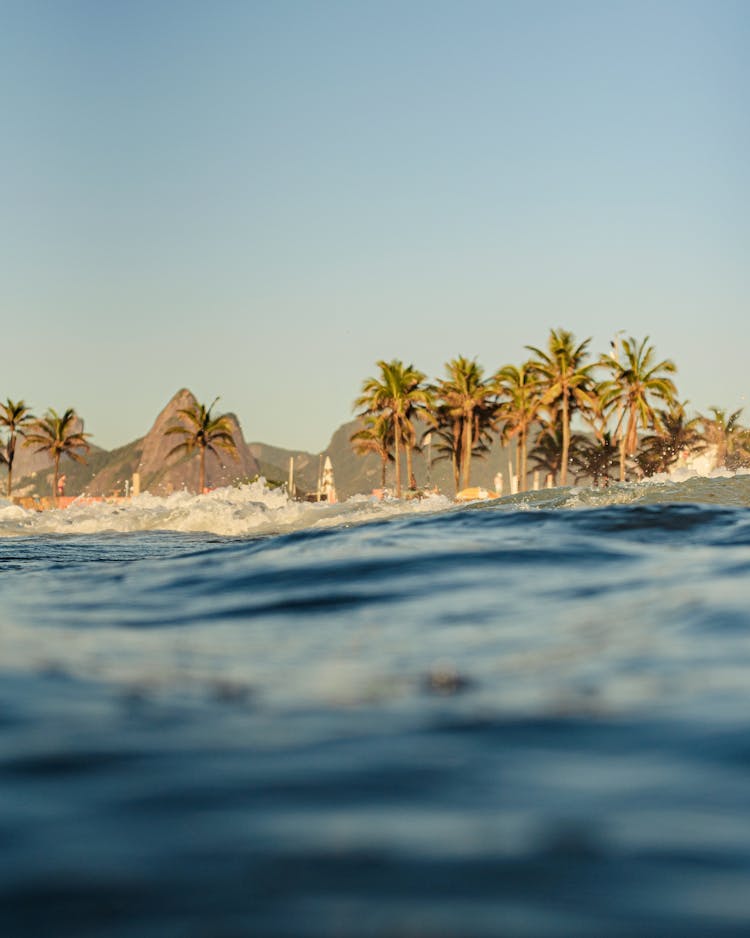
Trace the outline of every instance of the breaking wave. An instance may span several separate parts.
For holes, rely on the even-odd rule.
[[[464,509],[444,494],[403,500],[357,495],[340,504],[302,502],[290,498],[283,488],[269,488],[263,479],[246,486],[221,488],[200,497],[183,491],[167,496],[144,494],[128,500],[107,502],[74,501],[66,510],[35,512],[0,498],[0,536],[120,534],[153,531],[212,534],[225,537],[248,537],[363,523],[397,516]],[[716,470],[709,475],[698,475],[694,471],[682,470],[636,483],[615,483],[606,488],[578,487],[553,488],[493,499],[490,504],[498,510],[557,510],[605,507],[609,505],[687,503],[750,507],[750,475]]]

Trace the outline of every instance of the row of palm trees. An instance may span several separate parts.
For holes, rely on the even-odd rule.
[[[83,424],[73,408],[68,408],[61,414],[50,408],[43,417],[35,417],[24,400],[14,401],[8,398],[4,403],[0,402],[0,426],[5,432],[4,446],[0,446],[0,464],[7,467],[7,497],[12,496],[13,471],[18,439],[22,438],[24,446],[35,447],[34,453],[45,452],[50,457],[54,468],[52,487],[53,498],[57,500],[59,484],[61,459],[65,456],[77,462],[86,462],[83,454],[89,451],[88,434],[83,432]]]
[[[590,338],[579,342],[572,333],[562,328],[550,331],[546,347],[526,346],[531,356],[520,366],[508,365],[488,376],[479,362],[460,356],[446,363],[444,377],[432,382],[419,370],[398,360],[377,362],[379,374],[364,381],[354,406],[363,425],[350,439],[357,454],[375,453],[380,457],[383,487],[388,463],[394,461],[396,494],[400,496],[403,488],[401,454],[405,453],[407,485],[416,489],[412,453],[428,440],[440,459],[450,459],[456,490],[470,486],[472,458],[485,456],[493,439],[517,442],[518,489],[525,490],[530,462],[562,486],[568,484],[569,471],[578,479],[588,477],[595,485],[606,484],[617,474],[620,480],[665,471],[682,455],[715,446],[718,464],[733,467],[750,461],[750,432],[739,424],[740,411],[730,415],[714,407],[710,415],[688,419],[672,377],[677,369],[672,359],[658,359],[650,339],[614,339],[609,352],[592,358],[589,352]],[[577,422],[584,432],[572,429]]]
[[[43,417],[36,417],[24,400],[0,402],[0,427],[5,437],[4,442],[0,440],[0,465],[5,465],[7,472],[7,497],[12,497],[13,469],[19,438],[26,447],[34,447],[34,453],[45,452],[53,463],[52,495],[56,504],[58,499],[61,460],[66,457],[80,463],[85,463],[85,454],[90,451],[90,434],[83,432],[83,422],[71,407],[61,414],[50,408]],[[167,457],[198,454],[199,460],[199,491],[204,492],[206,485],[205,459],[207,451],[218,455],[218,449],[222,449],[234,458],[238,457],[230,419],[226,414],[214,415],[212,411],[218,398],[210,405],[200,404],[177,411],[181,422],[168,428],[164,435],[177,435],[183,438],[168,452]]]

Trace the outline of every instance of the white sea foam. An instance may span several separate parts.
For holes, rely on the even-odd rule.
[[[380,500],[368,495],[356,495],[339,504],[300,502],[290,498],[283,488],[271,488],[261,479],[247,486],[221,488],[200,497],[184,491],[167,496],[157,496],[145,493],[126,501],[112,502],[74,501],[67,509],[40,512],[23,508],[0,497],[0,537],[32,535],[75,535],[161,531],[243,537],[360,523],[394,516],[459,509],[473,503],[456,504],[448,495],[434,495],[418,499],[399,500],[391,498]],[[662,501],[722,501],[724,495],[728,504],[750,504],[746,484],[731,493],[724,485],[709,494],[704,485],[721,480],[750,479],[750,468],[736,472],[713,468],[714,454],[707,451],[668,472],[638,482],[614,483],[605,489],[583,486],[549,489],[506,496],[491,503],[501,509],[515,510],[588,508],[645,501],[651,503]]]
[[[0,536],[120,533],[161,530],[188,533],[208,533],[224,536],[237,537],[286,532],[312,527],[326,527],[367,521],[399,514],[441,510],[453,506],[452,500],[441,495],[417,500],[401,501],[390,499],[380,501],[368,496],[355,496],[341,504],[309,503],[290,499],[283,488],[270,489],[262,479],[249,485],[223,488],[198,497],[184,491],[163,497],[146,493],[123,502],[74,502],[64,510],[39,511],[25,509],[4,499],[0,501]]]

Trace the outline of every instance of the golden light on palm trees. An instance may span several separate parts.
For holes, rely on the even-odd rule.
[[[703,429],[703,437],[708,445],[714,447],[714,468],[728,467],[733,468],[741,464],[745,464],[750,452],[750,432],[740,424],[741,408],[730,414],[724,409],[713,406],[709,410],[711,416],[702,415],[699,419]]]
[[[389,362],[378,361],[380,376],[367,378],[362,384],[362,392],[354,404],[355,408],[363,408],[359,416],[382,416],[391,424],[394,443],[395,457],[396,495],[400,498],[402,490],[401,465],[401,449],[405,448],[408,483],[413,488],[415,484],[412,467],[412,450],[415,438],[415,432],[411,421],[418,415],[426,412],[432,401],[431,393],[425,385],[425,375],[411,364],[406,366],[399,360],[395,359]]]
[[[605,383],[602,399],[605,408],[617,406],[621,413],[615,431],[615,438],[620,440],[620,481],[624,481],[626,456],[635,454],[638,444],[638,430],[658,426],[658,414],[653,401],[660,401],[669,405],[676,399],[677,391],[675,384],[669,376],[677,371],[675,364],[669,358],[656,363],[654,346],[650,344],[648,335],[639,343],[633,337],[623,340],[619,359],[613,354],[603,356],[599,364],[609,371],[611,376]]]
[[[204,493],[206,486],[206,453],[210,452],[218,457],[221,449],[235,459],[239,457],[229,414],[213,416],[212,411],[219,398],[217,397],[207,409],[203,403],[197,403],[192,407],[180,409],[177,412],[183,423],[167,428],[165,435],[180,435],[184,439],[169,451],[167,458],[177,454],[191,455],[197,452],[199,456],[199,493]]]
[[[590,402],[589,389],[593,364],[584,364],[590,337],[577,344],[574,334],[561,328],[550,332],[546,351],[533,346],[526,346],[535,356],[530,363],[530,367],[536,374],[542,389],[541,405],[546,406],[559,403],[562,440],[560,475],[560,485],[566,485],[570,446],[570,425],[572,412],[576,407],[585,408]]]
[[[91,434],[83,433],[83,423],[72,408],[68,408],[61,416],[53,409],[48,410],[44,417],[36,419],[25,433],[24,446],[35,447],[34,452],[47,452],[54,465],[52,489],[54,501],[57,505],[60,463],[63,456],[81,464],[87,462],[81,453],[89,453],[90,447],[87,441]]]
[[[471,462],[473,454],[484,434],[494,427],[494,409],[496,393],[494,382],[484,378],[484,368],[474,360],[460,356],[446,363],[446,377],[438,381],[435,390],[436,396],[441,403],[444,423],[451,427],[458,457],[458,465],[461,488],[470,487]]]
[[[533,369],[528,362],[518,367],[511,365],[505,366],[495,376],[494,381],[497,392],[501,400],[496,413],[503,426],[501,437],[505,441],[518,437],[518,485],[521,492],[526,491],[527,477],[527,455],[529,430],[536,421],[541,404],[538,380]]]
[[[488,380],[479,361],[459,356],[446,363],[444,376],[425,389],[423,373],[396,360],[380,363],[380,377],[367,379],[356,404],[365,408],[360,416],[383,417],[391,429],[396,458],[397,487],[400,493],[399,453],[403,446],[410,452],[416,431],[408,416],[417,413],[430,430],[438,461],[450,458],[456,491],[470,487],[472,457],[490,454],[502,460],[503,452],[495,447],[517,439],[518,490],[527,488],[529,461],[559,484],[566,485],[570,468],[576,469],[576,480],[590,478],[596,484],[609,484],[614,455],[619,454],[621,480],[625,477],[625,458],[648,446],[649,452],[632,461],[636,473],[643,474],[671,461],[669,453],[678,448],[681,453],[698,452],[701,444],[695,421],[688,421],[682,408],[676,407],[675,366],[670,359],[658,360],[648,337],[640,341],[617,334],[609,354],[591,360],[588,350],[591,339],[577,340],[572,332],[560,328],[550,330],[546,347],[527,346],[533,357],[519,366],[505,365]],[[728,416],[715,409],[713,417],[702,418],[703,436],[716,438],[719,459],[732,466],[750,464],[750,432],[738,425],[739,412]],[[374,422],[351,438],[361,452],[379,452]],[[659,437],[639,438],[640,431],[649,428]],[[404,388],[417,389],[410,399]]]
[[[393,428],[392,424],[385,415],[369,415],[364,417],[364,426],[349,437],[355,453],[362,455],[373,453],[379,457],[381,462],[381,489],[386,487],[386,473],[388,461],[393,461],[392,451],[394,440]]]
[[[4,454],[0,455],[0,460],[7,465],[7,495],[9,499],[12,494],[12,475],[17,439],[18,435],[24,437],[26,428],[36,419],[32,414],[30,409],[23,400],[14,401],[8,398],[5,403],[0,403],[0,427],[6,427],[8,435]]]

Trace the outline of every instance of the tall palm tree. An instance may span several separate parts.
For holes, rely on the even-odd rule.
[[[80,463],[87,462],[81,452],[87,453],[91,448],[87,441],[91,434],[83,433],[83,423],[72,408],[68,408],[61,416],[51,407],[43,418],[36,419],[25,433],[24,446],[34,446],[36,453],[46,452],[54,463],[52,490],[54,502],[57,506],[60,462],[63,456]]]
[[[460,431],[459,461],[461,486],[465,488],[470,485],[471,462],[473,454],[480,440],[495,427],[495,415],[496,388],[493,380],[484,378],[484,369],[476,361],[461,356],[446,363],[446,377],[437,383],[435,391],[441,403],[446,421],[455,422]]]
[[[9,499],[12,494],[12,473],[17,439],[18,435],[25,436],[24,428],[31,424],[35,419],[30,409],[23,400],[14,402],[9,397],[4,404],[0,402],[0,426],[7,428],[8,436],[5,453],[0,457],[0,461],[6,463],[8,472],[7,487],[7,495]]]
[[[365,426],[351,435],[350,439],[354,452],[358,455],[376,454],[381,459],[381,489],[386,487],[386,474],[388,462],[393,460],[392,449],[394,441],[393,426],[385,415],[368,415],[363,418]]]
[[[620,439],[620,481],[625,481],[625,456],[635,454],[638,444],[638,427],[645,429],[659,425],[659,415],[652,401],[659,400],[669,405],[676,399],[677,392],[676,387],[669,375],[677,371],[675,364],[670,359],[654,362],[655,349],[647,336],[639,343],[631,337],[622,342],[622,353],[619,358],[614,354],[604,355],[599,364],[610,372],[611,378],[605,382],[606,388],[603,395],[604,406],[620,405],[621,415],[614,435]],[[626,426],[623,433],[623,422]]]
[[[708,417],[704,415],[699,418],[703,429],[703,436],[707,444],[715,447],[715,468],[725,467],[734,468],[742,461],[742,451],[747,448],[748,431],[740,423],[742,408],[728,415],[725,409],[715,407],[708,408],[712,416]]]
[[[498,371],[494,378],[495,386],[501,401],[495,415],[503,422],[502,437],[504,442],[518,436],[518,473],[519,491],[525,491],[527,482],[527,455],[529,431],[537,419],[541,403],[538,380],[535,372],[528,362],[518,367],[508,365]]]
[[[570,425],[572,412],[576,407],[585,408],[590,402],[589,389],[593,364],[584,365],[590,337],[578,344],[572,332],[560,328],[550,331],[546,352],[534,346],[526,346],[536,357],[529,363],[537,376],[542,388],[541,402],[543,406],[559,403],[562,449],[561,453],[560,484],[566,485],[571,436]]]
[[[380,376],[367,378],[363,383],[361,395],[355,400],[354,408],[364,408],[358,416],[381,415],[391,424],[395,451],[396,495],[400,498],[402,490],[401,469],[401,449],[405,448],[408,484],[414,488],[415,484],[412,466],[412,450],[415,440],[415,434],[411,421],[417,414],[425,413],[432,402],[431,392],[424,383],[426,376],[412,365],[405,366],[400,360],[395,359],[389,362],[378,361]]]
[[[219,457],[218,449],[225,451],[236,460],[239,456],[233,434],[229,415],[225,414],[213,416],[212,411],[219,398],[217,397],[207,409],[203,403],[187,408],[182,408],[176,412],[185,422],[165,429],[165,435],[181,435],[184,439],[169,451],[167,458],[180,453],[190,455],[196,451],[199,453],[199,494],[205,491],[205,463],[206,451]]]

